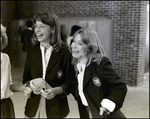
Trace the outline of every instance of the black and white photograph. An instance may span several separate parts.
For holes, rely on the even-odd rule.
[[[1,0],[1,118],[56,118],[62,119],[79,118],[95,118],[99,119],[108,118],[122,119],[143,118],[149,118],[149,0],[139,1],[132,0],[128,1],[105,1],[101,0],[93,1],[86,1],[82,0],[78,1],[56,1],[11,1]]]

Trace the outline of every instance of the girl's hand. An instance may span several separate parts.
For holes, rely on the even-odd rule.
[[[43,90],[42,88],[41,93],[42,91],[41,95],[47,99],[50,100],[48,99],[53,99],[56,95],[52,90],[52,88],[50,89]]]
[[[42,88],[37,88],[39,89],[33,89],[33,93],[37,95],[41,95],[42,92],[41,91]]]
[[[40,94],[47,99],[52,99],[58,94],[64,93],[63,92],[63,91],[62,87],[56,87],[52,88],[50,85],[50,88],[47,89],[42,91],[44,93]]]
[[[106,114],[109,115],[110,114],[110,110],[109,112],[106,108],[102,107],[100,107],[100,115],[104,115],[104,112],[108,113]]]
[[[30,87],[28,87],[26,83],[23,85],[23,89],[24,95],[25,97],[30,98],[32,90]]]

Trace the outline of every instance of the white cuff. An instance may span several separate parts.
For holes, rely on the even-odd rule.
[[[116,106],[116,104],[110,100],[108,99],[103,99],[101,102],[101,106],[105,108],[111,112],[113,112]]]

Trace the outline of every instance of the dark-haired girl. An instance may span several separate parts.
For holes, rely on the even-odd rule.
[[[69,82],[70,80],[74,80],[75,76],[75,73],[73,65],[71,65],[71,55],[67,48],[62,42],[60,36],[60,29],[58,17],[53,13],[49,12],[41,12],[43,13],[38,13],[34,15],[33,19],[34,23],[34,38],[33,40],[35,44],[34,48],[30,51],[28,53],[24,71],[23,80],[23,84],[27,84],[32,90],[30,93],[30,91],[25,94],[28,98],[25,108],[25,117],[32,118],[63,118],[67,116],[69,112],[68,102],[66,97],[70,90],[69,89]],[[43,88],[43,84],[41,82],[41,86],[37,87],[33,85],[33,81],[34,83],[39,85],[38,79],[39,80],[45,80],[45,82],[50,86]]]

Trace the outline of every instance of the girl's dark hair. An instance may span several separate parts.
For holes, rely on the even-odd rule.
[[[60,33],[60,27],[58,18],[54,13],[50,12],[40,12],[42,13],[38,13],[34,15],[33,20],[34,23],[37,21],[35,20],[40,21],[45,24],[49,25],[50,27],[50,28],[55,32],[51,33],[50,38],[50,42],[49,42],[51,46],[53,46],[54,51],[57,52],[61,49],[62,45],[62,43]],[[37,43],[37,39],[35,36],[32,38],[33,42]]]
[[[32,27],[33,25],[33,24],[32,20],[27,20],[26,25],[28,27]]]
[[[83,28],[77,25],[75,25],[71,27],[71,31],[70,36],[72,36],[79,30]]]

